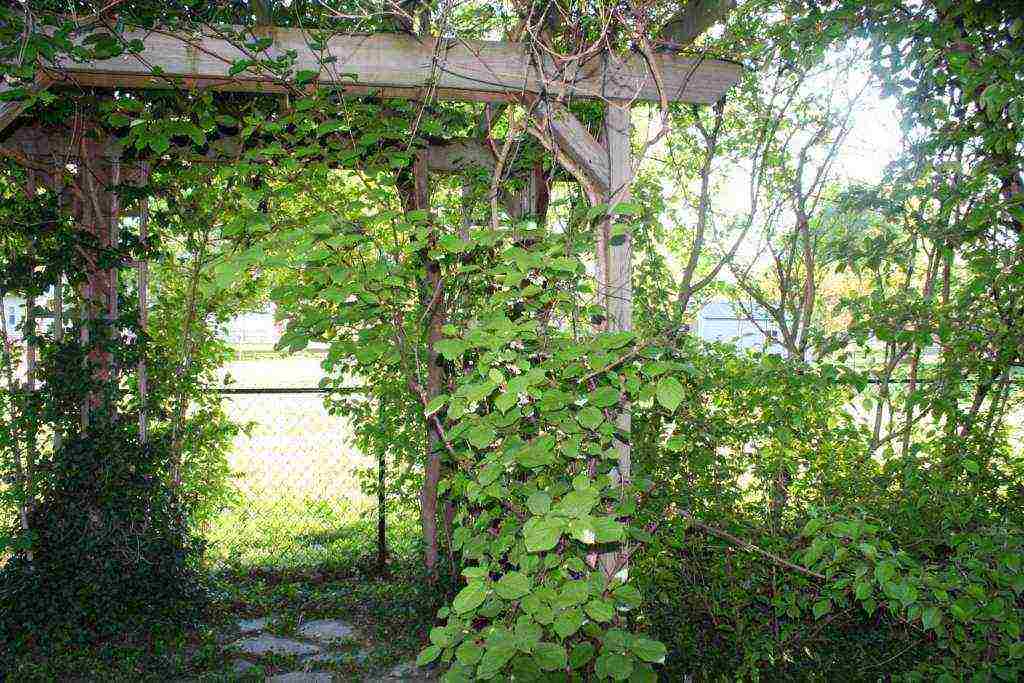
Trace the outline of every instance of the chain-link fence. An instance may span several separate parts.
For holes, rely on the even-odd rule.
[[[268,357],[242,360],[228,365],[227,374],[235,383],[219,390],[228,418],[245,427],[227,457],[237,496],[206,528],[211,561],[260,566],[285,567],[331,564],[335,559],[372,549],[376,536],[376,498],[364,494],[360,476],[371,476],[376,461],[355,448],[351,424],[347,418],[331,414],[325,409],[323,392],[316,388],[320,376],[319,357],[280,358]]]

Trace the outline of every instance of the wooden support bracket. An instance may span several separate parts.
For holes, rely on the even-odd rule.
[[[608,193],[610,173],[607,150],[565,106],[557,102],[535,99],[528,106],[533,115],[534,124],[530,126],[530,131],[546,149],[554,155],[561,165],[581,183],[593,203],[601,203],[600,198]]]

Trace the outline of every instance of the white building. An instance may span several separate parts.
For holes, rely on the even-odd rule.
[[[275,321],[275,310],[272,304],[261,311],[242,313],[228,321],[221,337],[231,345],[248,345],[273,346],[279,341],[284,329],[284,323]]]
[[[735,344],[738,348],[784,354],[784,349],[777,341],[780,335],[778,325],[767,312],[757,305],[749,302],[741,305],[724,298],[717,298],[706,303],[699,311],[697,321],[697,336],[703,340],[711,342],[715,341]]]
[[[21,334],[21,328],[26,315],[26,307],[24,298],[9,296],[4,296],[2,303],[2,308],[4,329],[10,338],[20,338]]]

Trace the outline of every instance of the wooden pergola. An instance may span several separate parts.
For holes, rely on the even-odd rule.
[[[168,32],[157,29],[130,30],[116,36],[127,46],[135,40],[144,49],[104,60],[78,62],[66,58],[42,66],[34,90],[69,85],[114,89],[209,89],[232,92],[288,92],[296,87],[259,66],[260,62],[285,54],[294,55],[293,70],[311,75],[304,87],[326,89],[340,96],[364,96],[371,93],[394,98],[518,103],[527,107],[536,123],[531,129],[560,164],[583,186],[592,204],[614,205],[628,198],[631,172],[629,107],[636,102],[708,104],[717,101],[740,76],[741,66],[733,62],[667,53],[618,55],[605,51],[556,62],[549,54],[539,58],[524,43],[422,37],[405,34],[323,35],[290,27],[205,27],[192,33]],[[609,297],[609,318],[616,329],[631,328],[629,237],[613,246],[606,232],[597,247],[599,288]],[[425,150],[425,164],[441,172],[455,172],[471,166],[494,168],[491,150],[479,140],[466,139]],[[600,141],[565,106],[572,99],[603,100],[608,107]],[[0,144],[0,150],[19,158],[46,155],[37,138],[15,135]],[[0,104],[0,133],[20,115],[25,105],[15,101]],[[72,140],[51,140],[49,145],[72,149]],[[237,36],[250,36],[248,48]]]
[[[582,185],[591,204],[612,206],[628,200],[633,169],[630,147],[631,105],[638,102],[666,105],[672,102],[707,104],[718,101],[739,78],[742,68],[736,63],[669,52],[622,55],[605,50],[562,59],[538,53],[525,43],[474,41],[403,34],[337,35],[270,26],[207,26],[189,33],[155,29],[129,30],[114,37],[125,45],[141,44],[143,49],[104,60],[76,61],[64,58],[40,67],[33,89],[79,86],[104,89],[170,89],[260,93],[307,93],[320,88],[340,97],[376,96],[424,101],[442,100],[516,104],[526,109],[530,131],[563,168]],[[0,104],[0,154],[36,164],[31,173],[42,182],[59,186],[63,169],[40,170],[40,164],[53,163],[58,148],[65,163],[71,156],[104,185],[115,185],[143,169],[122,169],[116,145],[100,146],[94,140],[45,138],[29,124],[5,136],[4,130],[26,110],[16,101]],[[605,330],[632,330],[632,246],[630,233],[613,240],[611,218],[597,233],[595,253],[599,301],[607,311]],[[495,173],[498,164],[493,146],[480,139],[464,138],[430,146],[417,154],[412,171],[416,177],[408,208],[429,209],[427,173],[458,173],[475,168]],[[106,244],[115,244],[119,223],[118,196],[103,186],[96,189],[101,202],[75,204],[72,214],[78,225]],[[95,270],[82,297],[97,314],[117,315],[116,272]],[[607,104],[602,133],[596,137],[567,108],[573,100],[598,100]],[[536,212],[539,193],[547,194],[531,182],[518,196],[503,197],[508,213],[518,217]],[[304,75],[300,82],[265,66],[284,54],[293,59],[291,70]],[[622,481],[630,480],[630,446],[620,443],[618,473]],[[222,141],[208,151],[214,158],[230,159]],[[629,409],[619,416],[619,427],[629,433]],[[140,263],[140,289],[145,289],[145,265]],[[140,430],[145,433],[145,416],[140,417]],[[427,471],[440,466],[431,459]]]

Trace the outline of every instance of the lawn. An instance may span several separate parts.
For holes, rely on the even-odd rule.
[[[233,420],[249,426],[247,433],[239,435],[228,457],[237,493],[236,501],[213,521],[204,533],[210,544],[208,558],[214,567],[226,563],[239,567],[282,569],[335,564],[339,555],[349,555],[360,542],[359,534],[375,539],[376,499],[362,493],[358,471],[374,467],[374,461],[354,448],[351,426],[346,418],[328,414],[319,394],[261,394],[224,396],[224,408]],[[233,386],[248,388],[317,387],[321,374],[317,355],[234,361],[224,372],[235,381]]]

